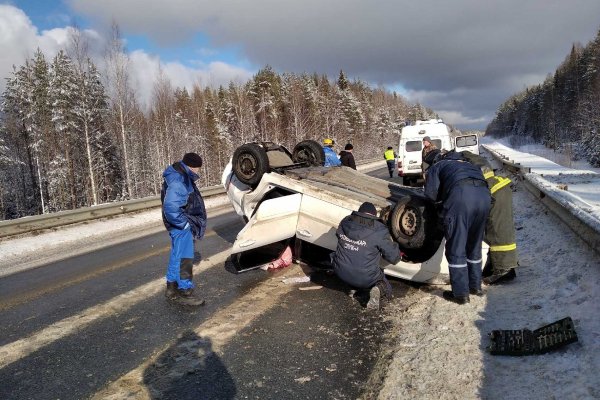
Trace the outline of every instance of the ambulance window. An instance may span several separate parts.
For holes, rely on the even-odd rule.
[[[438,148],[436,149],[441,149],[442,147],[442,143],[441,139],[433,139],[432,141],[432,145],[433,144]]]
[[[477,139],[476,135],[470,135],[468,136],[457,137],[456,140],[456,147],[460,147],[473,146],[477,145]]]
[[[421,151],[422,147],[422,141],[418,140],[420,141],[407,141],[406,144],[406,151],[411,152],[417,151]]]

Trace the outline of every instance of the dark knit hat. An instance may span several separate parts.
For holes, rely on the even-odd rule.
[[[369,214],[376,216],[376,209],[374,205],[370,202],[365,202],[359,207],[358,212]]]
[[[422,141],[427,141],[431,143],[431,138],[428,136],[424,136],[426,137],[423,137]]]
[[[183,163],[189,167],[196,168],[198,168],[202,166],[202,159],[198,154],[194,153],[186,153],[183,158]]]
[[[349,144],[346,144],[344,150],[351,150],[353,149],[353,145],[351,143],[347,143]]]

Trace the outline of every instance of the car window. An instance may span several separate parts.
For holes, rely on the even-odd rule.
[[[476,135],[470,135],[468,136],[457,137],[456,140],[456,147],[461,147],[472,146],[477,145],[477,139]]]
[[[407,141],[406,144],[406,151],[411,152],[417,151],[421,151],[422,147],[422,141]]]
[[[442,143],[441,139],[433,139],[431,143],[435,145],[437,147],[435,148],[441,149],[442,147]]]

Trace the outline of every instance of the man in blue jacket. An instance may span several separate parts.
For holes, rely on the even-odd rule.
[[[382,256],[386,260],[392,264],[396,264],[401,259],[402,255],[397,243],[392,240],[387,227],[378,219],[375,206],[369,202],[365,202],[355,211],[341,221],[337,230],[338,244],[332,260],[336,275],[343,281],[354,288],[365,291],[369,289],[369,299],[367,303],[367,309],[378,309],[381,295],[391,298],[391,287],[380,266],[380,260]]]
[[[182,160],[166,168],[163,174],[164,181],[161,193],[163,221],[171,238],[171,251],[166,276],[167,286],[165,296],[170,300],[187,306],[199,306],[204,304],[204,300],[194,295],[193,276],[194,240],[203,238],[206,227],[207,216],[204,202],[199,191],[194,182],[199,178],[198,174],[202,163],[201,157],[195,153],[186,153]]]
[[[326,138],[323,142],[323,146],[325,157],[324,167],[338,166],[342,165],[337,153],[333,150],[334,140],[332,139]]]
[[[481,296],[482,254],[482,243],[487,220],[491,204],[491,196],[485,179],[480,168],[466,161],[459,152],[449,152],[427,170],[424,190],[426,197],[435,202],[442,205],[442,212],[445,240],[446,238],[445,254],[449,267],[450,280],[452,291],[443,291],[443,297],[447,300],[462,304],[469,303],[469,294]]]

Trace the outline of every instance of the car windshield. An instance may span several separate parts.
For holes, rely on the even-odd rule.
[[[421,151],[422,147],[422,141],[418,140],[420,141],[407,141],[406,144],[406,151],[411,152],[417,151]]]

